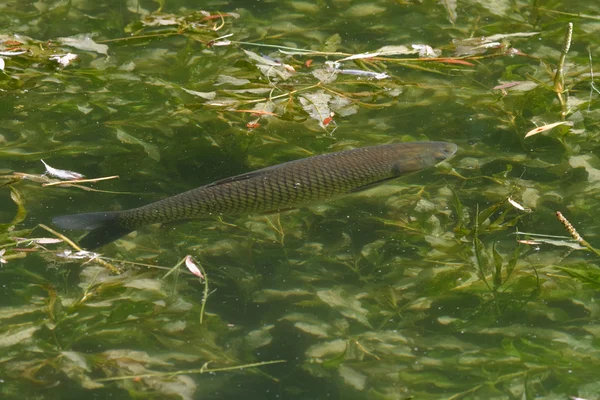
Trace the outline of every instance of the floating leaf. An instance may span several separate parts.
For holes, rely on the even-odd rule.
[[[108,46],[103,44],[99,44],[95,42],[89,35],[82,34],[80,35],[74,35],[76,36],[58,38],[57,40],[61,43],[68,46],[76,48],[80,50],[87,51],[91,51],[106,55],[108,54]]]
[[[326,118],[330,116],[331,111],[328,104],[332,97],[332,96],[326,93],[322,90],[312,93],[306,93],[300,96],[299,99],[303,107],[304,111],[308,113],[310,117],[318,121],[320,126],[325,129],[323,122]]]
[[[375,57],[397,55],[405,55],[418,53],[417,49],[412,49],[404,45],[387,45],[389,46],[384,46],[379,49],[372,52],[356,54],[337,60],[337,62],[342,62],[351,60],[372,58]]]
[[[278,76],[282,79],[285,80],[292,76],[291,71],[293,72],[293,68],[283,63],[269,58],[264,56],[260,56],[252,51],[243,50],[250,59],[256,62],[255,66],[256,65],[265,76],[270,77],[274,77]]]
[[[532,136],[537,134],[554,128],[561,125],[569,125],[573,124],[567,121],[560,121],[562,122],[558,122],[538,127],[531,130],[525,135],[525,138]]]

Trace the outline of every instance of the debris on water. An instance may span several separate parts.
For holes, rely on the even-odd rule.
[[[68,66],[71,62],[78,58],[79,57],[75,54],[71,53],[66,53],[68,54],[60,55],[56,55],[52,56],[49,58],[51,61],[55,61],[62,65],[64,67]]]
[[[46,169],[46,174],[60,179],[69,180],[73,180],[80,179],[84,177],[84,175],[73,171],[63,170],[54,168],[50,166],[42,160],[40,160],[44,165]]]
[[[554,128],[561,125],[572,125],[572,123],[568,121],[560,121],[562,122],[558,122],[537,127],[529,131],[525,136],[525,138],[532,136],[537,134]]]
[[[360,70],[348,69],[340,69],[336,72],[342,73],[340,74],[354,75],[367,77],[372,78],[379,80],[388,78],[391,76],[386,73],[379,73],[371,71]]]
[[[204,276],[192,257],[193,256],[187,255],[185,258],[185,264],[189,271],[201,279],[204,279]]]
[[[64,250],[64,251],[57,253],[56,256],[58,257],[70,259],[88,259],[88,262],[93,260],[99,257],[101,255],[98,253],[82,250],[73,252],[72,250]]]
[[[509,197],[507,200],[512,206],[519,210],[524,211],[531,211],[531,209],[526,208]]]
[[[428,45],[420,44],[414,44],[410,46],[419,52],[419,57],[424,58],[432,58],[439,57],[441,54],[441,50],[435,49]]]
[[[19,244],[23,243],[27,243],[27,245],[36,244],[52,244],[64,242],[63,241],[62,239],[54,238],[25,238],[15,237],[14,240]]]
[[[333,62],[329,61],[325,63],[325,70],[333,74],[337,73],[350,75],[361,76],[370,78],[374,78],[378,80],[389,78],[390,77],[386,72],[380,73],[371,71],[352,69],[344,69],[340,68],[342,63],[338,62]]]

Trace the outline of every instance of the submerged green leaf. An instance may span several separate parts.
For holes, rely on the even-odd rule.
[[[368,327],[371,326],[367,318],[368,312],[369,311],[362,307],[360,301],[346,292],[341,288],[333,288],[335,289],[317,291],[317,295],[321,301],[338,311],[344,316],[355,320]]]
[[[144,149],[148,156],[156,161],[160,161],[160,153],[158,148],[155,144],[148,143],[129,134],[120,129],[116,129],[117,138],[122,142],[128,144],[132,144],[141,145]]]
[[[339,369],[340,376],[342,377],[347,384],[351,386],[360,391],[364,390],[366,384],[367,378],[364,374],[362,374],[355,370],[345,364],[342,364]]]
[[[346,341],[341,339],[336,339],[336,340],[325,342],[320,343],[310,346],[306,351],[306,356],[313,358],[321,358],[335,356],[339,355],[345,352],[347,347]]]
[[[10,347],[19,344],[24,345],[30,343],[33,336],[41,327],[40,325],[34,326],[27,324],[31,326],[22,327],[9,329],[2,332],[0,332],[0,348]]]

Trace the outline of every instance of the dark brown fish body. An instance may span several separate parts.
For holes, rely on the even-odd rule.
[[[281,164],[218,181],[141,207],[124,211],[78,214],[54,218],[54,224],[66,229],[84,229],[92,231],[81,241],[83,247],[94,248],[110,242],[127,233],[147,224],[193,218],[209,215],[275,212],[329,199],[346,193],[358,191],[375,184],[432,166],[454,154],[457,148],[454,144],[442,142],[415,142],[374,146],[310,157]]]

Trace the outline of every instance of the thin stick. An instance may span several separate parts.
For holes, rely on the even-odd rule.
[[[169,272],[165,274],[162,278],[163,279],[167,278],[167,277],[175,271],[185,262],[186,258],[184,257],[182,260],[177,263],[174,267],[170,268]]]
[[[239,370],[258,367],[268,365],[283,363],[288,362],[285,360],[274,360],[272,361],[268,361],[248,364],[228,367],[216,368],[212,369],[206,368],[208,362],[206,363],[199,369],[184,370],[172,372],[159,373],[155,373],[136,375],[123,376],[107,378],[97,379],[96,382],[103,382],[132,379],[138,379],[150,377],[160,377],[164,376],[168,377],[185,374],[200,374],[220,372]]]
[[[209,294],[208,289],[208,278],[206,272],[203,267],[201,263],[197,263],[198,266],[202,272],[204,279],[204,288],[203,297],[201,303],[200,318],[199,320],[200,324],[203,324],[203,320],[205,309],[205,308]]]
[[[44,183],[42,186],[46,187],[47,186],[54,186],[64,184],[68,184],[66,185],[73,184],[86,183],[95,182],[114,179],[118,179],[120,177],[117,175],[113,176],[103,177],[98,178],[86,179],[81,179],[65,181],[57,181],[48,183]]]
[[[43,224],[38,224],[38,226],[46,230],[64,241],[77,251],[84,251],[74,242],[70,239],[64,235]],[[98,257],[93,259],[101,265],[108,269],[112,272],[118,274],[121,272],[111,264],[105,261]],[[85,263],[93,260],[91,259]]]
[[[37,225],[49,232],[58,237],[68,244],[77,251],[82,251],[82,249],[74,242],[70,239],[64,235],[43,224],[39,224]]]
[[[562,108],[561,117],[562,120],[565,120],[566,114],[568,113],[567,104],[567,99],[568,95],[565,95],[566,92],[564,86],[564,65],[566,57],[571,45],[573,29],[573,23],[569,22],[567,26],[567,31],[564,40],[563,47],[557,68],[554,79],[554,89],[557,94],[560,103]]]
[[[174,32],[166,32],[168,33],[152,34],[142,35],[136,36],[126,37],[97,41],[97,43],[107,43],[123,41],[139,39],[142,39],[158,37],[165,37],[177,35],[181,35],[184,33]]]
[[[242,101],[238,104],[250,104],[268,101],[284,97],[290,96],[296,93],[312,89],[321,86],[321,82],[313,85],[298,89],[275,96],[267,98],[263,98],[254,100]],[[206,106],[216,106],[214,107],[230,106],[229,104],[225,105],[218,105],[207,103]]]
[[[590,111],[591,103],[592,99],[593,91],[595,91],[599,94],[600,94],[600,90],[595,86],[594,81],[594,74],[592,60],[592,56],[591,49],[592,48],[588,47],[588,51],[590,70],[590,75],[591,79],[590,86],[590,93],[588,107],[588,112]]]
[[[201,303],[200,318],[199,320],[201,325],[203,323],[203,319],[206,305],[209,294],[208,289],[208,280],[206,272],[201,264],[196,262],[195,263],[202,272],[202,278],[199,279],[204,281],[204,286],[203,297]],[[170,275],[175,271],[179,269],[179,267],[185,263],[187,256],[186,256],[167,272],[162,278],[163,279],[167,278]]]
[[[289,47],[285,46],[277,45],[273,45],[260,43],[256,43],[240,41],[231,41],[232,43],[237,44],[248,45],[262,47],[266,47],[289,50],[296,52],[306,53],[308,55],[339,55],[348,56],[353,55],[349,53],[333,52],[322,52],[306,49]]]

